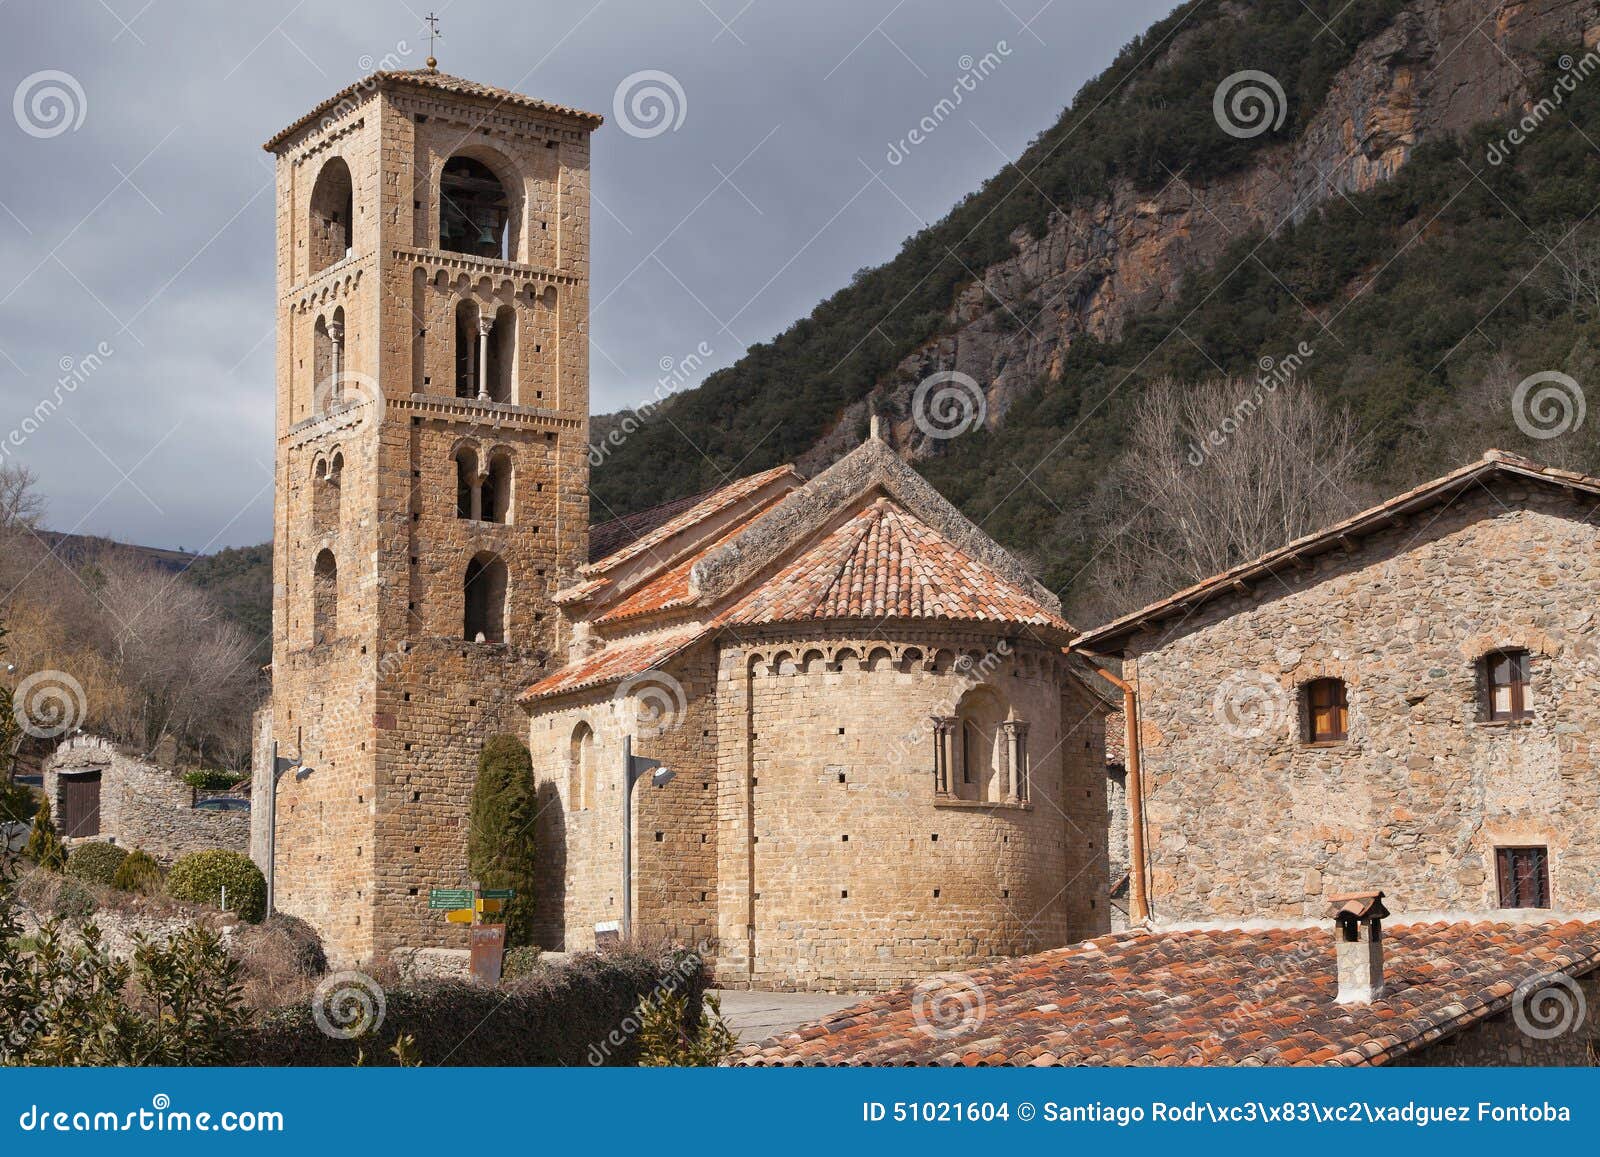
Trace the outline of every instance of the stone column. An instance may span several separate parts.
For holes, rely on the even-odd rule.
[[[480,316],[477,323],[479,336],[477,362],[478,400],[488,400],[489,396],[487,377],[489,337],[493,326],[493,319]]]
[[[1025,802],[1029,797],[1029,774],[1027,744],[1028,723],[1020,720],[1007,720],[1001,725],[1006,738],[1005,750],[1007,754],[1008,771],[1007,802]]]
[[[342,381],[344,324],[336,321],[329,324],[328,330],[331,346],[331,370],[328,400],[328,409],[333,409],[341,405],[343,400]]]
[[[936,795],[948,795],[951,790],[951,785],[953,745],[952,740],[956,723],[955,717],[945,716],[932,716],[934,734],[934,790]]]

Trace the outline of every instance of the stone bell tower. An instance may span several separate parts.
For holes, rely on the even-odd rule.
[[[584,558],[587,540],[589,137],[602,118],[436,72],[436,68],[375,73],[327,99],[264,146],[277,158],[277,388],[273,667],[270,733],[284,756],[304,763],[277,784],[276,906],[316,926],[332,958],[345,965],[385,957],[394,946],[455,944],[464,934],[425,910],[430,887],[458,885],[466,875],[467,811],[480,745],[488,734],[526,729],[514,695],[538,677],[561,642],[550,595]],[[258,774],[258,824],[268,801]]]

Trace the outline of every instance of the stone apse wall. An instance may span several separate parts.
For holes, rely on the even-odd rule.
[[[692,652],[635,686],[678,684],[684,706],[674,727],[636,740],[635,752],[662,759],[678,773],[667,787],[635,789],[635,932],[703,945],[720,985],[809,989],[886,988],[918,976],[1062,944],[1106,930],[1106,806],[1102,710],[1047,651],[1012,640],[1010,654],[995,655],[995,638],[809,635]],[[534,715],[530,733],[541,791],[542,935],[571,949],[592,945],[594,921],[619,918],[621,734],[637,722],[637,700],[598,695]],[[934,716],[949,714],[979,684],[994,689],[1012,717],[1028,722],[1029,798],[1026,803],[934,797]],[[596,806],[574,811],[570,743],[580,725],[594,729],[600,780]]]
[[[1322,555],[1308,570],[1260,586],[1258,597],[1230,596],[1203,608],[1168,636],[1135,638],[1130,665],[1140,692],[1152,908],[1158,920],[1319,917],[1330,894],[1367,885],[1383,887],[1393,912],[1495,909],[1498,901],[1493,850],[1498,846],[1547,845],[1553,907],[1600,908],[1600,793],[1592,737],[1600,726],[1600,665],[1596,661],[1596,606],[1600,604],[1600,555],[1592,508],[1549,486],[1500,482],[1443,510],[1428,510],[1343,552]],[[1485,721],[1479,705],[1479,657],[1501,647],[1530,651],[1532,720],[1512,724]],[[1318,747],[1303,742],[1300,687],[1318,676],[1345,679],[1349,703],[1348,740]],[[1229,700],[1247,704],[1244,725],[1224,726],[1222,709]]]

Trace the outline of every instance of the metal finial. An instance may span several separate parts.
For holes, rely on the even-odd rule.
[[[437,70],[437,60],[434,54],[435,48],[435,40],[441,36],[438,27],[438,16],[434,13],[430,12],[424,19],[430,30],[429,38],[430,42],[429,49],[429,55],[426,61],[427,68],[431,71]]]

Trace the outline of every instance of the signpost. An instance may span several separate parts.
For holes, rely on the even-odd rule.
[[[505,947],[505,925],[500,918],[507,902],[515,898],[515,889],[483,889],[475,885],[464,888],[431,888],[428,897],[429,910],[443,910],[447,923],[468,925],[470,967],[472,978],[496,986],[501,979]]]

